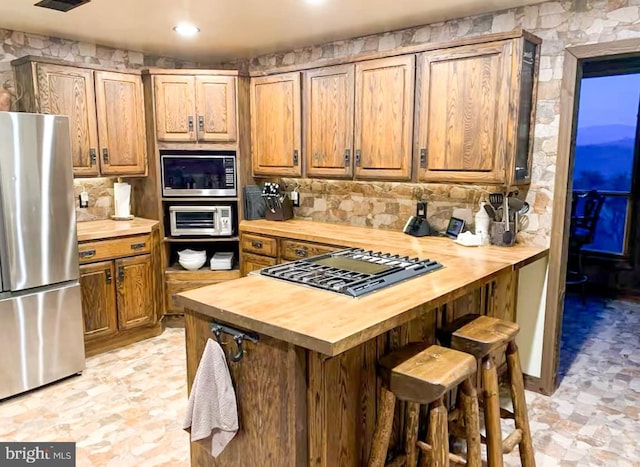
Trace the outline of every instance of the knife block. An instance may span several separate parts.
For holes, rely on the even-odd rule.
[[[285,194],[282,202],[279,206],[275,206],[271,208],[267,207],[265,210],[265,217],[267,220],[282,221],[288,220],[293,218],[293,209],[291,201],[288,195],[289,194]]]

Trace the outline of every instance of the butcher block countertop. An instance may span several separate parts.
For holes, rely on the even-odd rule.
[[[130,221],[101,220],[80,222],[77,223],[77,236],[79,242],[97,240],[108,238],[119,237],[149,233],[158,225],[158,221],[141,218],[136,217]]]
[[[365,342],[445,303],[469,293],[501,274],[542,258],[548,254],[547,248],[518,246],[510,247],[462,247],[445,238],[417,238],[398,232],[296,220],[278,222],[257,220],[241,222],[240,231],[334,245],[359,247],[398,254],[434,259],[443,264],[444,268],[356,299],[346,296],[254,275],[177,294],[177,304],[223,322],[270,336],[330,356],[334,356]]]

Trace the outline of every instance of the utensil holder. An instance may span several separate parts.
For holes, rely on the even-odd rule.
[[[515,222],[509,222],[509,229],[512,233],[513,231],[512,240],[510,243],[505,243],[503,237],[505,230],[505,222],[492,222],[490,228],[490,241],[492,245],[501,246],[514,246],[516,239]]]
[[[268,220],[282,221],[287,220],[292,218],[294,214],[292,204],[289,196],[285,194],[282,202],[278,206],[274,206],[271,208],[267,206],[265,213],[265,218]]]

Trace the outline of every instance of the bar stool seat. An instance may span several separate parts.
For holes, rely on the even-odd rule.
[[[520,327],[515,323],[487,316],[472,314],[461,317],[439,331],[437,335],[441,344],[472,355],[482,363],[482,377],[488,463],[489,467],[503,467],[503,453],[509,453],[518,445],[522,466],[533,467],[535,463],[524,390],[524,385],[518,350],[515,340]],[[505,346],[510,393],[514,410],[512,414],[500,409],[498,375],[496,366],[491,354]],[[503,440],[500,421],[501,416],[505,418],[514,418],[516,429]]]
[[[379,374],[382,380],[381,394],[377,421],[368,466],[384,466],[393,424],[395,403],[396,399],[407,402],[407,414],[405,426],[405,453],[402,459],[396,459],[394,465],[416,466],[419,447],[423,452],[421,465],[440,466],[448,466],[450,459],[459,462],[465,462],[462,457],[449,453],[447,411],[442,400],[447,392],[459,386],[465,398],[463,413],[465,420],[467,447],[467,465],[474,467],[481,465],[477,394],[472,379],[477,369],[476,361],[472,356],[456,350],[434,345],[428,347],[421,343],[408,345],[381,358],[379,362]],[[429,426],[426,443],[417,440],[419,409],[420,404],[429,404]]]

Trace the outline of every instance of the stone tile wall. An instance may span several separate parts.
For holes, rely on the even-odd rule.
[[[527,229],[518,236],[520,242],[547,246],[550,240],[551,220],[558,140],[560,97],[565,47],[640,37],[640,0],[576,0],[571,1],[555,1],[488,14],[465,18],[392,32],[335,42],[257,57],[239,65],[253,71],[283,66],[312,63],[319,66],[327,59],[355,57],[369,51],[384,51],[411,44],[446,41],[458,38],[503,32],[522,28],[542,38],[541,58],[535,131],[532,182],[526,193],[521,193],[532,206]],[[286,179],[287,184],[299,183],[302,203],[296,215],[325,221],[373,225],[377,227],[397,229],[402,227],[407,215],[411,214],[418,194],[422,193],[430,203],[429,211],[438,226],[457,207],[476,209],[478,199],[482,192],[482,188],[468,186],[346,182]]]
[[[13,77],[10,61],[26,55],[31,55],[55,58],[77,63],[94,64],[119,69],[136,69],[149,66],[167,68],[182,68],[197,67],[195,63],[157,56],[144,54],[139,52],[118,49],[82,42],[4,29],[0,28],[0,85]],[[90,196],[89,209],[77,209],[77,217],[79,221],[109,218],[113,213],[113,184],[116,178],[97,178],[93,179],[75,179],[75,194],[77,199],[84,186]]]

